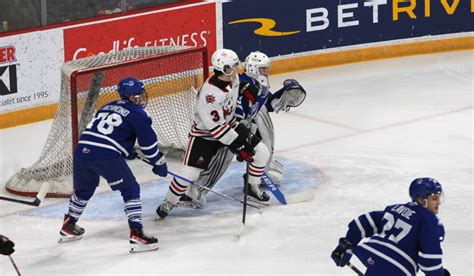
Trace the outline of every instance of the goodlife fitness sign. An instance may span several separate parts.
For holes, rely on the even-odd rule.
[[[216,48],[216,20],[215,3],[207,3],[201,5],[171,10],[158,11],[137,15],[133,15],[119,19],[115,19],[64,29],[64,49],[65,61],[67,61],[135,47],[158,46],[206,46],[211,54]]]

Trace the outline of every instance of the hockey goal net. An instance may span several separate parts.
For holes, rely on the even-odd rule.
[[[157,135],[160,146],[167,154],[183,151],[186,146],[188,133],[193,119],[193,112],[195,100],[195,90],[199,88],[208,74],[207,52],[205,48],[194,48],[175,46],[167,47],[148,47],[128,49],[112,53],[67,62],[61,68],[61,92],[57,110],[47,139],[39,159],[28,168],[22,168],[8,180],[5,186],[8,191],[22,196],[34,196],[45,182],[49,183],[48,197],[66,197],[73,193],[72,178],[72,152],[82,131],[93,117],[96,110],[108,102],[120,99],[116,90],[116,84],[123,78],[130,76],[136,77],[144,82],[149,99],[146,109],[153,121],[153,127]]]

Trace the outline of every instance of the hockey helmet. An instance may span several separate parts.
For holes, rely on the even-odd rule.
[[[436,180],[432,178],[422,177],[424,178],[418,178],[413,180],[410,185],[409,190],[409,194],[412,200],[416,202],[417,198],[421,198],[426,199],[429,195],[434,194],[442,194],[443,190],[441,184]]]
[[[268,73],[262,74],[259,68],[269,68],[271,61],[267,55],[259,51],[255,51],[250,53],[245,59],[246,67],[246,73],[252,78],[264,86],[269,87],[268,77]]]
[[[145,89],[145,86],[143,82],[135,78],[131,77],[128,77],[123,79],[119,82],[117,86],[117,90],[120,96],[124,100],[129,100],[130,102],[130,97],[134,96],[131,101],[136,104],[142,105],[144,107],[146,106],[148,99]]]
[[[233,73],[237,68],[240,64],[240,62],[237,54],[233,51],[229,49],[217,49],[213,54],[211,60],[214,69],[223,73],[226,75],[232,75]]]

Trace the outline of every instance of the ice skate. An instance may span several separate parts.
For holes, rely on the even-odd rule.
[[[62,243],[81,239],[82,238],[85,231],[84,228],[79,227],[76,223],[71,223],[71,217],[67,215],[65,215],[63,225],[60,231],[60,238],[58,239],[58,243]]]
[[[186,208],[195,209],[199,207],[195,204],[195,203],[192,198],[184,194],[180,197],[180,199],[176,205],[176,207],[181,208]]]
[[[130,228],[130,239],[129,241],[130,245],[129,252],[131,253],[149,251],[157,250],[158,248],[158,240],[154,237],[145,235],[142,229],[134,228]]]
[[[207,206],[207,202],[206,198],[205,193],[199,191],[199,190],[196,185],[191,185],[186,191],[185,195],[190,198],[191,198],[193,203],[196,207],[194,208],[203,208]]]
[[[266,192],[261,189],[259,184],[250,184],[249,182],[248,186],[248,190],[247,197],[248,200],[262,204],[268,205],[270,202],[270,197]]]
[[[166,200],[155,210],[158,216],[157,220],[158,219],[163,219],[168,216],[169,212],[176,206]]]

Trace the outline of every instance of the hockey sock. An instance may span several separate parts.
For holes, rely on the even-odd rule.
[[[260,183],[260,180],[264,172],[265,166],[260,167],[256,166],[252,163],[251,163],[249,167],[249,183]]]
[[[137,199],[132,199],[127,201],[124,205],[124,209],[128,219],[129,223],[130,226],[134,228],[139,229],[143,228],[142,219],[142,205],[141,201],[138,197]]]
[[[87,200],[79,198],[75,193],[70,199],[68,215],[72,218],[70,222],[74,224],[78,221],[84,210],[88,202],[88,198]]]
[[[181,197],[186,191],[189,185],[189,183],[179,181],[175,178],[173,178],[166,196],[167,201],[174,205],[176,205]]]

